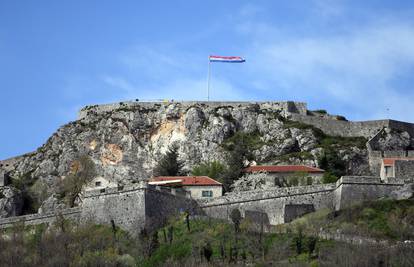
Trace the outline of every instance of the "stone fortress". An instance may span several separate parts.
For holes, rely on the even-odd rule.
[[[204,215],[217,218],[228,219],[232,209],[238,208],[245,217],[250,213],[259,212],[265,214],[269,224],[274,225],[288,222],[308,212],[324,208],[337,210],[361,201],[387,197],[406,186],[405,184],[413,181],[414,173],[414,168],[404,168],[404,178],[395,177],[386,181],[380,179],[380,172],[382,159],[388,157],[414,157],[414,151],[408,150],[388,151],[376,150],[375,142],[386,128],[406,132],[414,137],[414,124],[390,120],[382,120],[358,122],[347,121],[337,116],[317,113],[307,110],[306,103],[294,102],[148,102],[132,101],[106,105],[87,106],[80,111],[79,119],[85,118],[92,113],[101,113],[120,110],[135,107],[157,108],[162,107],[166,110],[171,106],[179,105],[183,109],[189,108],[195,104],[213,106],[249,106],[254,105],[280,111],[281,115],[291,120],[314,126],[331,135],[349,137],[363,136],[369,139],[367,145],[370,169],[374,176],[343,176],[336,183],[330,184],[302,186],[230,193],[223,196],[207,200],[194,200],[183,195],[175,194],[163,188],[150,186],[144,182],[136,184],[87,191],[83,194],[81,205],[75,208],[60,210],[45,214],[38,214],[19,216],[0,219],[0,228],[10,227],[14,223],[23,221],[27,224],[52,223],[60,215],[66,218],[81,221],[91,220],[97,223],[113,223],[129,231],[135,232],[142,228],[151,226],[155,227],[165,222],[169,216],[184,211],[189,211],[194,214]],[[6,170],[16,158],[0,162]],[[4,184],[6,178],[3,171],[0,175],[0,186]]]

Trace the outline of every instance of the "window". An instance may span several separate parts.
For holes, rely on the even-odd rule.
[[[213,196],[213,192],[210,190],[206,191],[202,191],[202,197],[212,197]]]
[[[101,186],[101,181],[97,181],[99,182],[95,182],[95,186],[98,186],[96,187]]]
[[[392,177],[392,166],[385,166],[385,176],[388,177]]]

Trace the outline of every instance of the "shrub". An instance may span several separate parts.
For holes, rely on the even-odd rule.
[[[312,112],[322,114],[327,114],[327,111],[322,109],[318,109],[320,110],[315,110]]]
[[[226,169],[224,165],[217,161],[212,161],[208,162],[202,163],[194,167],[191,173],[196,176],[207,176],[214,179],[221,180]]]
[[[322,178],[322,183],[326,184],[331,183],[335,183],[339,178],[331,173],[329,172],[325,172]]]
[[[66,200],[67,204],[71,207],[73,207],[81,192],[84,186],[92,180],[96,176],[96,172],[95,165],[91,158],[85,155],[76,160],[72,164],[70,173],[66,176],[61,185],[60,192],[60,197]]]

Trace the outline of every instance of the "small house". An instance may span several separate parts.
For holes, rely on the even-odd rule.
[[[266,173],[267,177],[266,182],[267,185],[272,186],[300,185],[318,184],[322,182],[322,178],[325,172],[324,170],[314,167],[303,165],[257,165],[255,166],[250,166],[244,169],[244,173],[248,174],[261,173]]]
[[[103,190],[103,189],[116,187],[118,186],[117,183],[109,181],[109,180],[103,177],[99,176],[97,177],[96,177],[89,182],[85,188],[85,191],[94,190]]]
[[[156,186],[176,188],[180,188],[186,191],[191,197],[195,199],[210,198],[222,196],[223,192],[222,185],[221,183],[207,176],[159,176],[151,179],[148,183],[150,185]]]

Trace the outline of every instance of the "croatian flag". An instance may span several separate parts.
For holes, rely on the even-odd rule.
[[[216,56],[210,55],[209,57],[209,61],[212,62],[218,62],[235,63],[241,63],[245,62],[245,59],[241,58],[243,57],[233,56]]]

